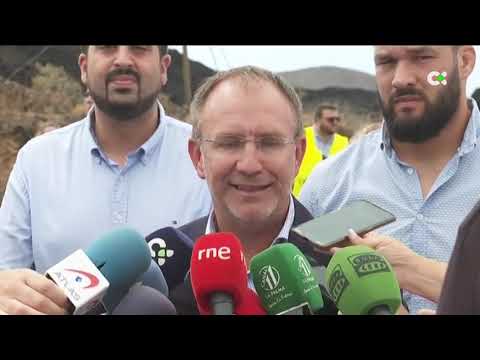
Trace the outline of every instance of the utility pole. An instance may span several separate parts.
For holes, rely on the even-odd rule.
[[[183,46],[182,47],[183,51],[182,62],[182,69],[184,85],[185,103],[187,107],[190,103],[192,99],[191,73],[190,64],[188,57],[187,45]]]

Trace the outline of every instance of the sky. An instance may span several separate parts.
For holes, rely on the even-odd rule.
[[[277,72],[288,71],[320,66],[336,66],[365,72],[374,75],[373,52],[373,46],[200,46],[188,46],[188,54],[190,59],[198,61],[215,70],[222,70],[245,65],[256,65]],[[477,64],[467,83],[467,95],[471,95],[475,89],[480,87],[480,46],[475,46],[477,54]],[[182,46],[172,46],[172,48],[182,51]]]

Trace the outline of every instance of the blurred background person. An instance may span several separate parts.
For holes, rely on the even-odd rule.
[[[323,160],[341,151],[348,146],[348,138],[337,133],[341,120],[340,115],[336,106],[328,104],[322,104],[317,109],[315,113],[313,125],[309,127],[305,128],[305,135],[307,143],[306,152],[302,163],[294,184],[293,193],[297,198],[305,182],[316,165]]]

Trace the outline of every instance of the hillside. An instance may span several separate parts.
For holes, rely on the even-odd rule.
[[[18,82],[26,86],[31,86],[31,79],[36,74],[34,63],[24,63],[33,58],[37,62],[43,64],[50,64],[63,67],[73,80],[80,81],[80,73],[77,62],[80,51],[79,46],[0,46],[0,76],[6,78],[14,73],[10,80]],[[169,52],[172,57],[172,64],[169,70],[169,80],[164,92],[175,104],[180,105],[184,103],[184,93],[181,66],[181,54],[172,48]],[[198,87],[205,78],[212,75],[215,71],[196,61],[190,61],[192,76],[192,86],[194,90]],[[42,54],[37,58],[34,57],[39,54]],[[43,49],[45,52],[41,53]]]
[[[376,85],[374,76],[363,72],[342,68],[331,66],[324,66],[320,67],[308,68],[299,70],[279,73],[285,78],[295,87],[307,90],[319,90],[327,88],[335,88],[358,89],[374,92],[376,91]]]

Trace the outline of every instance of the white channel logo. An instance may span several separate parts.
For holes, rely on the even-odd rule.
[[[155,238],[148,242],[148,244],[150,248],[151,256],[157,263],[160,267],[164,265],[166,262],[167,258],[171,258],[174,254],[174,250],[170,249],[167,248],[167,244],[166,243],[163,239],[159,238]],[[153,245],[157,245],[159,248],[158,252],[153,249]]]
[[[440,84],[446,86],[447,84],[447,72],[443,72],[441,73],[437,71],[431,71],[427,76],[427,80],[430,85],[435,86],[439,86]]]
[[[274,267],[270,265],[268,265],[263,267],[260,271],[261,282],[261,286],[264,290],[269,291],[276,289],[280,282],[280,275],[278,270]]]
[[[306,262],[305,258],[299,255],[295,255],[294,259],[297,265],[298,270],[306,277],[310,276],[311,274],[311,266]]]

